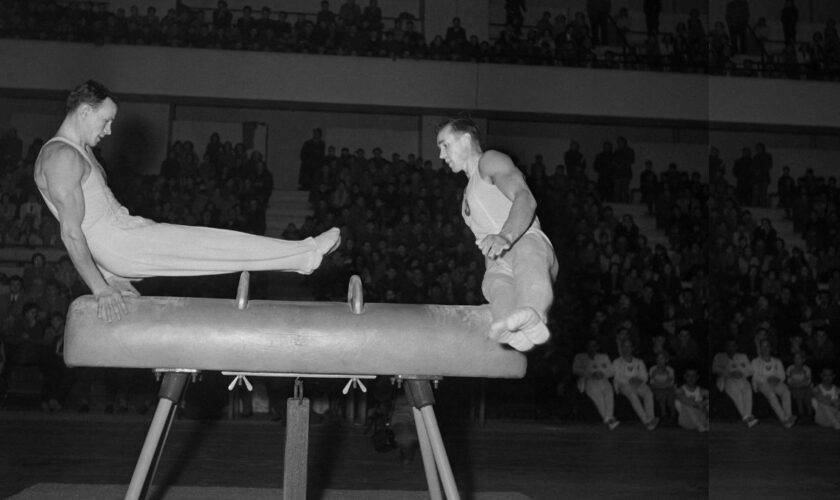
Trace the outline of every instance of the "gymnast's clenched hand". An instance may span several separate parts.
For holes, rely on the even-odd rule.
[[[512,241],[502,234],[491,234],[481,240],[478,245],[483,255],[491,259],[495,259],[499,257],[512,246]]]
[[[96,295],[98,305],[97,310],[97,316],[107,322],[110,322],[121,319],[121,317],[128,314],[128,309],[123,297],[123,292],[113,287],[109,286]]]

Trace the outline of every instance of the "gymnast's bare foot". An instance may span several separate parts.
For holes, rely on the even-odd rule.
[[[341,241],[339,228],[334,227],[313,238],[317,246],[319,252],[323,255],[327,255],[337,249]]]
[[[550,337],[549,332],[539,313],[531,307],[524,307],[513,311],[509,316],[492,324],[490,338],[510,345],[520,351],[526,351],[531,349],[536,345],[545,343]]]

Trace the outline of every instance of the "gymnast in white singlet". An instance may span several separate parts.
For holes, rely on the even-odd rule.
[[[462,205],[462,216],[475,235],[477,245],[485,256],[486,270],[481,288],[492,309],[494,322],[489,333],[490,337],[523,352],[547,341],[550,335],[546,323],[546,316],[553,300],[552,284],[557,274],[558,266],[552,245],[541,229],[539,221],[535,214],[536,202],[521,173],[507,155],[493,150],[482,151],[477,125],[470,119],[452,119],[439,125],[437,138],[440,156],[454,172],[464,172],[469,179]]]
[[[107,185],[104,172],[90,149],[110,133],[118,108],[108,89],[98,82],[88,81],[75,88],[67,99],[65,119],[54,137],[44,145],[35,164],[34,173],[35,182],[49,209],[59,221],[61,238],[79,274],[98,300],[98,316],[107,321],[117,320],[128,312],[122,296],[138,294],[129,281],[154,276],[189,276],[219,274],[248,270],[281,270],[308,274],[319,266],[324,255],[334,250],[340,242],[338,229],[334,228],[318,236],[300,241],[288,241],[220,229],[160,223],[129,214],[128,210],[117,202]]]

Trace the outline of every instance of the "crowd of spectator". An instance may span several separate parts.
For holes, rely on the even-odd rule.
[[[673,27],[660,25],[661,0],[646,0],[643,7],[645,29],[636,28],[627,7],[614,9],[610,0],[588,0],[586,9],[572,14],[545,12],[533,25],[525,24],[525,1],[505,1],[505,24],[487,41],[466,32],[457,16],[443,34],[425,33],[417,16],[407,11],[386,20],[376,0],[363,7],[354,0],[345,0],[338,6],[322,0],[318,12],[290,13],[265,6],[258,11],[247,5],[234,13],[224,0],[219,1],[216,10],[193,8],[180,2],[164,13],[151,6],[135,6],[109,11],[108,3],[4,0],[0,5],[0,37],[112,44],[121,44],[407,58],[513,64],[661,70],[814,79],[837,78],[840,61],[840,43],[833,18],[826,20],[825,29],[810,34],[811,40],[797,40],[798,10],[791,0],[779,12],[785,35],[784,50],[770,49],[766,19],[762,18],[752,25],[747,0],[733,0],[728,3],[726,19],[705,27],[708,16],[695,9]],[[737,62],[735,56],[748,52],[756,57]],[[638,42],[633,34],[641,35],[644,41]],[[595,50],[605,45],[609,50]]]
[[[835,178],[823,179],[809,170],[794,181],[787,167],[777,179],[776,199],[806,243],[804,248],[789,248],[768,219],[755,220],[747,207],[770,199],[767,182],[750,182],[748,191],[726,181],[740,159],[734,161],[731,173],[715,147],[709,153],[709,183],[673,164],[657,170],[646,160],[637,191],[613,175],[626,168],[632,178],[636,152],[623,136],[589,160],[572,140],[561,163],[550,169],[537,153],[531,163],[514,156],[538,202],[538,215],[563,264],[556,286],[557,299],[548,319],[554,338],[529,365],[532,380],[554,388],[579,412],[584,404],[574,387],[579,387],[593,402],[606,426],[618,426],[612,394],[621,394],[645,425],[654,429],[660,418],[698,431],[709,429],[704,382],[710,379],[712,409],[725,416],[728,398],[748,426],[755,425],[751,397],[759,391],[783,425],[812,418],[831,424],[834,413],[812,401],[817,381],[829,392],[837,365],[836,337],[840,318],[840,263],[836,218],[840,197]],[[343,300],[349,276],[358,273],[365,284],[366,301],[480,305],[484,262],[459,214],[465,179],[412,154],[384,156],[382,150],[327,146],[319,128],[301,149],[301,181],[310,191],[311,214],[300,227],[290,223],[282,237],[299,240],[335,225],[342,229],[343,244],[311,279],[318,300]],[[174,141],[158,175],[111,178],[119,199],[135,213],[170,222],[211,225],[261,233],[265,231],[265,208],[273,186],[262,157],[213,134],[200,157],[189,141]],[[25,354],[45,373],[44,407],[55,409],[64,404],[72,377],[60,363],[60,340],[67,303],[86,289],[66,256],[51,266],[37,250],[21,276],[4,277],[0,303],[6,347],[27,339],[38,339],[36,350]],[[2,206],[12,217],[3,224],[40,231],[52,217],[24,206],[34,192],[27,175],[41,142],[36,139],[26,152],[14,129],[2,134]],[[668,242],[650,245],[629,214],[617,215],[609,202],[641,201]],[[760,143],[755,149],[769,158],[740,163],[751,172],[772,170],[772,156]],[[625,374],[633,367],[635,377],[614,378],[617,364]],[[253,219],[243,207],[252,205],[262,213]]]
[[[744,148],[742,156],[733,162],[732,171],[736,178],[735,186],[726,181],[727,165],[713,149],[709,163],[711,180],[709,265],[712,287],[710,342],[718,353],[714,370],[718,378],[718,389],[729,395],[747,426],[756,424],[752,409],[752,392],[761,392],[780,421],[790,426],[796,418],[812,419],[811,388],[821,377],[832,378],[837,366],[836,340],[840,323],[840,271],[835,257],[837,246],[836,232],[831,221],[836,222],[836,180],[817,177],[810,168],[794,181],[787,166],[777,178],[777,204],[791,221],[794,231],[802,236],[805,245],[791,246],[767,218],[755,219],[747,205],[768,204],[767,187],[770,178],[744,186],[743,177],[756,162],[750,159],[749,148]],[[757,163],[772,166],[772,157],[760,143],[756,149],[767,157]]]

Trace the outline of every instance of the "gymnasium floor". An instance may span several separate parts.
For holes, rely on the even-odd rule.
[[[736,422],[719,423],[708,436],[663,426],[652,433],[629,421],[611,433],[598,424],[552,421],[490,420],[484,429],[472,424],[440,422],[457,483],[465,499],[698,499],[718,498],[807,499],[840,498],[840,433],[803,425],[788,430],[767,421],[748,431]],[[24,498],[119,498],[130,477],[150,417],[133,414],[108,415],[98,412],[82,415],[68,411],[52,414],[21,408],[0,410],[0,496]],[[258,415],[249,419],[204,421],[176,419],[158,473],[153,498],[277,498],[282,484],[283,424]],[[310,434],[309,497],[313,499],[354,498],[423,498],[425,483],[420,455],[410,465],[401,465],[396,452],[376,453],[361,426],[312,424]]]

